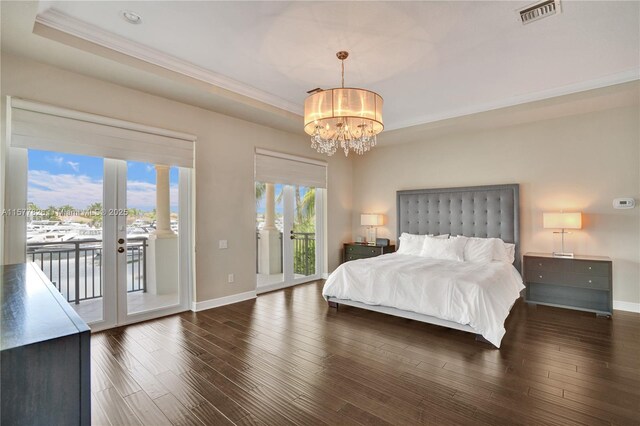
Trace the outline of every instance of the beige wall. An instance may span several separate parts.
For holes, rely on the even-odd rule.
[[[491,130],[426,139],[417,135],[414,143],[376,148],[354,162],[353,236],[364,235],[365,230],[359,224],[359,213],[364,212],[385,213],[388,223],[377,232],[379,236],[396,239],[395,190],[508,183],[519,183],[521,194],[521,237],[523,253],[530,251],[550,252],[553,246],[552,232],[542,228],[542,211],[572,210],[584,212],[584,228],[570,235],[571,248],[578,254],[605,255],[614,259],[614,300],[640,304],[640,207],[630,210],[613,210],[612,199],[619,197],[632,197],[640,201],[640,147],[639,112],[638,107],[629,107]],[[385,139],[393,139],[393,132],[388,132]]]
[[[329,160],[327,239],[329,272],[339,264],[341,243],[365,232],[359,225],[359,213],[368,211],[386,213],[388,222],[378,233],[395,240],[395,191],[401,189],[476,185],[517,182],[521,185],[522,251],[551,251],[553,234],[541,226],[541,212],[553,210],[582,210],[585,214],[585,228],[571,235],[572,248],[576,253],[612,256],[614,260],[615,300],[640,304],[640,208],[616,211],[610,206],[613,198],[627,196],[640,200],[640,139],[637,108],[624,108],[516,126],[429,139],[416,134],[414,143],[392,146],[380,146],[354,161],[337,154]],[[196,172],[197,300],[202,301],[253,290],[255,286],[253,155],[256,146],[316,158],[326,158],[312,153],[307,137],[280,131],[9,55],[3,55],[1,65],[1,93],[156,126],[198,135]],[[219,239],[228,239],[229,250],[217,249]],[[235,284],[227,284],[227,273],[235,273]],[[384,136],[393,139],[393,131]]]
[[[1,94],[16,96],[79,110],[197,135],[196,154],[196,258],[197,302],[255,290],[255,197],[253,178],[254,148],[259,147],[310,157],[326,159],[310,150],[308,138],[301,134],[293,134],[262,126],[163,98],[13,56],[3,54],[1,65]],[[337,155],[329,160],[329,178],[327,208],[330,213],[327,223],[328,268],[332,271],[339,263],[341,242],[349,240],[351,233],[352,167],[350,160]],[[219,250],[217,242],[222,239],[228,240],[228,250]],[[235,273],[235,283],[227,284],[228,273]]]

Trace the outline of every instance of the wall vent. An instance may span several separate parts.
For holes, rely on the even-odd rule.
[[[522,24],[527,24],[555,14],[561,12],[560,0],[544,0],[544,1],[536,3],[523,9],[519,11],[520,16]]]

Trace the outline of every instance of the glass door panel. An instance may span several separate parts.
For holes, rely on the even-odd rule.
[[[264,182],[256,182],[255,186],[256,198],[256,264],[257,284],[259,288],[283,283],[285,278],[284,274],[283,261],[284,201],[284,185]]]
[[[311,187],[299,186],[294,186],[293,225],[290,233],[290,237],[293,242],[292,252],[293,260],[293,269],[294,279],[304,278],[304,277],[316,275],[316,189]]]
[[[120,266],[124,271],[121,275],[126,293],[126,314],[130,315],[175,306],[180,303],[180,283],[179,272],[180,264],[179,241],[179,172],[178,168],[141,162],[127,161],[126,166],[126,221],[125,243],[126,251],[120,257]],[[157,191],[164,191],[164,197],[157,197]]]
[[[105,302],[103,232],[104,162],[102,158],[28,149],[28,169],[27,192],[28,207],[26,245],[27,249],[27,260],[35,262],[69,303],[89,325],[105,323]]]

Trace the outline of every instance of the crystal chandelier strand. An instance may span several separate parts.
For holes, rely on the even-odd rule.
[[[372,127],[364,122],[354,127],[358,130],[354,130],[353,123],[350,127],[344,120],[336,124],[336,128],[333,132],[330,127],[316,125],[316,130],[311,139],[312,147],[321,153],[331,156],[337,151],[338,147],[344,151],[346,157],[352,151],[360,155],[370,150],[377,144],[377,137]]]

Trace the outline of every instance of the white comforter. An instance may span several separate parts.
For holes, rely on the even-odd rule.
[[[339,266],[328,278],[323,289],[323,296],[350,300],[372,305],[380,305],[418,313],[470,326],[498,348],[505,333],[504,323],[523,286],[521,276],[512,264],[496,261],[486,264],[431,259],[417,256],[394,253],[373,258],[350,261]]]

